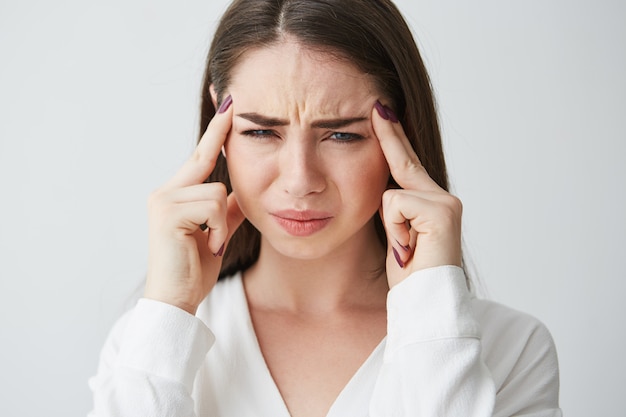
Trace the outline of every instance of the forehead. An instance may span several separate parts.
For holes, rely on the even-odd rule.
[[[330,115],[368,111],[379,96],[372,77],[360,70],[348,60],[331,53],[312,49],[295,42],[286,40],[269,46],[251,50],[245,53],[233,70],[229,91],[237,105],[266,114],[272,112],[281,114],[296,113],[298,117]]]

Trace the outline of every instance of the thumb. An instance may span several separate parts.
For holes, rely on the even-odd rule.
[[[245,216],[241,210],[237,200],[235,192],[233,191],[228,195],[227,200],[227,224],[228,232],[226,241],[226,245],[236,231],[245,219]]]

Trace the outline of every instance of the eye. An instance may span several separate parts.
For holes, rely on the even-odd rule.
[[[268,138],[276,135],[275,134],[272,130],[260,129],[256,129],[254,130],[247,130],[241,133],[244,135],[258,138]]]
[[[353,133],[341,132],[335,132],[330,135],[330,139],[335,141],[336,142],[351,142],[360,140],[364,138],[362,135],[357,134]]]

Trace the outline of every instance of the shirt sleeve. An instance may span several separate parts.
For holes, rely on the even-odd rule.
[[[88,417],[166,416],[189,417],[195,416],[194,405],[191,394],[196,373],[214,341],[214,336],[202,321],[182,310],[170,305],[153,300],[141,299],[133,310],[121,318],[113,328],[102,350],[97,374],[89,380],[89,385],[93,393],[94,407]]]
[[[497,389],[490,371],[483,359],[480,323],[475,317],[463,270],[453,266],[444,266],[416,272],[392,289],[388,295],[388,328],[387,343],[383,362],[370,405],[370,417],[435,417],[461,416],[484,417],[493,416],[497,401]],[[559,409],[549,407],[523,416],[561,416]],[[533,381],[526,381],[525,386],[533,386]]]
[[[543,417],[561,417],[562,413],[559,407],[559,378],[557,354],[553,339],[545,325],[533,317],[527,315],[494,303],[487,303],[474,300],[475,307],[474,312],[485,328],[489,327],[489,333],[483,331],[482,342],[483,350],[489,352],[484,355],[495,382],[497,392],[494,417],[522,416]]]

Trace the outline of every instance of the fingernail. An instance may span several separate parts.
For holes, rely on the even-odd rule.
[[[389,116],[388,113],[383,105],[377,100],[374,106],[380,116],[381,117],[386,120],[389,120]]]
[[[399,246],[403,249],[408,252],[410,249],[410,245],[405,245],[407,246],[400,244],[401,243],[396,240],[396,242],[398,245]]]
[[[392,249],[395,259],[400,267],[400,268],[404,268],[404,263],[400,257],[395,247],[392,247]]]
[[[232,96],[230,95],[226,97],[226,98],[221,104],[218,110],[218,113],[224,113],[229,108],[232,103]]]
[[[224,250],[225,246],[225,244],[222,244],[222,245],[218,251],[214,254],[215,257],[219,257],[223,255]]]
[[[396,115],[388,106],[384,106],[384,110],[386,111],[388,118],[392,123],[398,123],[399,121],[398,117]]]

